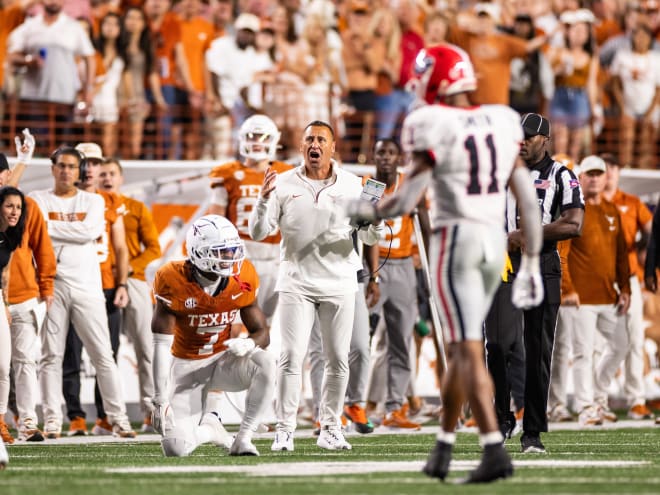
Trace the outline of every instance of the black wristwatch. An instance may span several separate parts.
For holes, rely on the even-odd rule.
[[[369,279],[369,283],[374,283],[379,284],[380,280],[380,277],[377,275],[371,275]]]

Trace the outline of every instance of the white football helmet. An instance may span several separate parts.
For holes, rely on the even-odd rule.
[[[239,275],[245,255],[244,241],[239,236],[238,231],[230,221],[220,215],[206,215],[196,220],[189,228],[186,239],[188,256],[193,265],[200,271],[217,274],[224,277]]]
[[[275,123],[267,116],[258,114],[250,117],[244,121],[239,130],[239,152],[241,156],[252,159],[256,161],[271,160],[275,158],[279,141],[281,135]]]

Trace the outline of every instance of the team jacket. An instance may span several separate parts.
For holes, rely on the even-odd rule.
[[[145,270],[147,265],[154,260],[162,256],[158,236],[158,232],[151,213],[147,206],[142,202],[126,196],[120,196],[125,207],[123,211],[123,216],[126,240],[129,253],[129,263],[132,271],[131,278],[133,278],[145,281]]]
[[[246,259],[242,266],[240,275],[229,278],[228,285],[215,297],[206,293],[193,278],[191,265],[185,261],[175,261],[167,263],[156,272],[153,289],[155,297],[163,303],[175,316],[174,340],[171,353],[176,357],[184,359],[202,359],[226,350],[225,341],[230,338],[231,323],[241,309],[255,302],[259,284],[259,280],[253,265]]]

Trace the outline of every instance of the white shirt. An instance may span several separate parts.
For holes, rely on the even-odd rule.
[[[342,203],[348,199],[359,198],[362,191],[361,178],[340,168],[333,162],[333,174],[336,179],[316,193],[306,176],[304,165],[278,175],[276,188],[267,200],[259,199],[249,219],[250,235],[258,241],[280,229],[282,235],[281,248],[281,260],[276,287],[276,291],[297,293],[313,296],[330,296],[354,293],[358,289],[356,272],[362,268],[361,260],[354,247],[352,234],[355,230],[344,213]],[[376,243],[382,231],[382,224],[357,231],[359,239],[370,246]]]
[[[78,22],[65,14],[61,13],[55,22],[49,25],[44,22],[42,14],[28,19],[11,33],[8,40],[8,53],[24,52],[35,57],[43,56],[44,66],[40,69],[31,69],[26,72],[21,84],[21,99],[39,100],[70,104],[74,103],[77,93],[81,87],[76,64],[75,56],[93,56],[95,51],[89,37]]]
[[[629,49],[622,49],[616,53],[610,69],[611,74],[621,78],[624,103],[624,113],[631,116],[640,116],[647,112],[653,101],[656,89],[660,82],[660,54],[651,50],[644,54],[636,53]]]
[[[421,107],[406,117],[402,132],[402,142],[406,152],[419,151],[428,152],[435,157],[432,183],[429,189],[432,203],[432,224],[434,228],[463,221],[477,222],[491,225],[500,224],[504,229],[505,221],[504,214],[505,210],[506,186],[520,149],[523,136],[519,115],[509,107],[502,105],[487,105],[465,108],[459,108],[436,104]]]
[[[61,281],[73,287],[90,291],[102,291],[101,273],[95,240],[102,236],[105,230],[104,213],[105,203],[101,195],[78,190],[75,196],[65,198],[56,196],[52,190],[39,190],[29,194],[37,203],[46,221],[49,235],[52,241],[57,263],[56,281]]]

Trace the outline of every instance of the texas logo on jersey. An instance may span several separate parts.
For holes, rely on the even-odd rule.
[[[263,182],[265,173],[261,171],[248,167],[236,160],[216,167],[210,172],[211,188],[222,187],[227,191],[227,199],[226,216],[236,227],[242,239],[251,240],[248,229],[248,219],[257,201]],[[282,173],[293,168],[291,165],[275,160],[270,167],[278,173]],[[276,244],[280,242],[281,237],[278,233],[265,238],[262,242]]]
[[[155,277],[153,290],[156,298],[168,307],[175,317],[174,340],[171,353],[176,357],[186,359],[203,359],[227,349],[223,343],[230,338],[231,324],[241,308],[249,306],[255,302],[259,285],[259,281],[254,267],[248,260],[244,260],[239,276],[229,277],[227,286],[216,296],[209,295],[194,281],[190,264],[185,261],[174,261],[166,264],[158,270]]]

